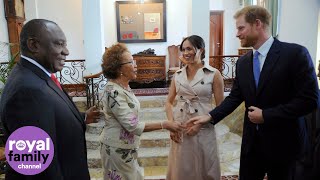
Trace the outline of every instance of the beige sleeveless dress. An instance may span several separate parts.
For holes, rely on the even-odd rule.
[[[183,133],[183,142],[179,144],[171,140],[171,147],[168,159],[168,165],[167,180],[220,180],[220,164],[218,154],[218,149],[216,139],[216,135],[214,127],[212,124],[207,124],[202,127],[198,134],[194,136],[189,136]],[[212,108],[212,86],[214,74],[218,70],[210,66],[206,66],[199,69],[192,81],[188,81],[186,73],[186,67],[183,68],[177,71],[175,75],[175,82],[177,95],[176,97],[177,103],[175,106],[173,111],[174,115],[174,121],[186,122],[186,121],[195,116],[207,114]]]

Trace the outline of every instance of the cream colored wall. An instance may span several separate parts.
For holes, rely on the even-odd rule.
[[[308,0],[308,2],[303,1],[299,0],[282,0],[280,11],[281,15],[280,21],[279,40],[293,43],[297,43],[302,45],[306,47],[309,51],[315,65],[316,62],[317,47],[318,27],[318,20],[320,8],[320,0]]]

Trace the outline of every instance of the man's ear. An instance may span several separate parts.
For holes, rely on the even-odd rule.
[[[35,53],[39,52],[40,44],[39,46],[39,41],[35,38],[28,38],[27,42],[27,46],[29,50],[31,53]]]
[[[263,28],[263,24],[260,19],[256,19],[255,22],[256,27],[260,29],[261,28]]]

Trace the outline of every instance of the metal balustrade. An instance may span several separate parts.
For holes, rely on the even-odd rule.
[[[220,71],[223,78],[225,87],[224,86],[224,91],[226,92],[230,92],[232,87],[233,81],[235,77],[235,75],[236,63],[239,57],[242,57],[239,55],[227,55],[223,56],[210,56],[209,59],[209,64],[214,67]]]
[[[102,99],[104,95],[104,88],[107,83],[107,79],[104,76],[102,72],[92,75],[84,77],[88,90],[86,91],[88,92],[87,97],[87,107],[90,107],[94,105],[102,109],[103,108],[101,102]]]
[[[62,71],[56,73],[56,75],[64,89],[66,90],[70,97],[87,97],[87,86],[83,78],[83,74],[86,68],[85,67],[85,60],[66,60],[65,63],[64,67]]]

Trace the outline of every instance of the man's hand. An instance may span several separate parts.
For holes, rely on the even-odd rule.
[[[100,111],[99,110],[96,106],[94,106],[90,107],[85,113],[86,113],[86,124],[95,123],[97,122],[101,115]]]
[[[201,124],[197,124],[190,127],[187,127],[187,129],[186,134],[190,136],[193,136],[197,134],[200,130],[202,125]]]
[[[198,116],[194,117],[187,121],[187,123],[186,123],[188,128],[194,126],[192,125],[200,124],[204,124],[208,123],[211,119],[211,116],[207,115],[201,115],[203,116]]]
[[[262,114],[262,110],[260,108],[253,106],[251,106],[247,109],[249,110],[248,113],[249,120],[253,123],[257,124],[261,124],[265,122],[264,121]]]

